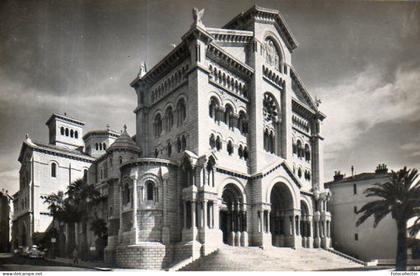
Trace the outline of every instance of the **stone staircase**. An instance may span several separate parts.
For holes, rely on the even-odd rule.
[[[200,258],[180,269],[183,271],[305,271],[328,270],[355,270],[363,268],[363,265],[323,249],[308,249],[304,248],[300,249],[282,248],[273,248],[263,250],[257,247],[236,247],[224,246],[217,251],[207,256]]]

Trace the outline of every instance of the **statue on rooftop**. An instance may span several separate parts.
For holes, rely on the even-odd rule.
[[[141,78],[147,73],[146,63],[144,62],[140,65],[139,74],[138,72],[138,77]]]
[[[194,21],[195,26],[196,25],[203,25],[202,20],[202,19],[205,9],[198,10],[197,8],[193,8],[192,12]]]

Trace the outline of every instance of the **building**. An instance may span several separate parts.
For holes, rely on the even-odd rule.
[[[49,131],[49,142],[45,144],[32,141],[28,134],[22,145],[18,160],[21,164],[20,171],[19,191],[14,195],[13,240],[14,249],[20,246],[31,246],[33,233],[44,233],[51,224],[52,220],[48,207],[44,202],[43,197],[53,193],[64,192],[69,184],[78,179],[85,177],[96,156],[104,153],[106,148],[118,137],[118,133],[108,130],[91,132],[83,136],[83,129],[84,123],[65,115],[53,114],[46,123]],[[86,144],[86,150],[83,149]]]
[[[11,252],[11,235],[12,231],[11,231],[13,211],[13,198],[9,195],[7,190],[2,189],[0,192],[0,252]]]
[[[224,244],[233,246],[286,247],[331,247],[330,232],[331,214],[325,209],[331,193],[323,185],[323,167],[321,126],[325,116],[304,86],[292,64],[292,52],[297,48],[297,43],[278,11],[255,6],[234,18],[222,28],[207,27],[202,22],[203,11],[193,10],[193,24],[182,37],[182,42],[147,72],[145,64],[141,65],[139,75],[130,83],[137,95],[136,132],[134,140],[125,129],[117,139],[109,133],[92,132],[83,136],[84,140],[73,143],[67,139],[65,125],[63,138],[60,126],[49,136],[55,145],[41,146],[58,150],[71,144],[72,148],[65,151],[79,161],[68,158],[63,167],[75,170],[81,178],[85,170],[88,184],[93,185],[107,199],[90,210],[91,219],[103,219],[107,224],[107,242],[104,251],[105,260],[121,267],[161,269],[175,262],[189,258],[195,259],[212,252]],[[30,163],[39,145],[28,140],[24,143],[20,160]],[[77,238],[85,235],[89,248],[95,248],[97,239],[93,234],[76,224],[75,231]],[[54,158],[49,157],[42,162],[48,182]],[[18,198],[25,198],[23,186],[18,193]],[[31,212],[26,211],[28,219],[26,227],[30,227]],[[76,175],[62,181],[63,188]],[[81,126],[79,121],[73,119],[72,125]],[[70,124],[68,117],[58,116]],[[67,232],[62,240],[70,240]],[[77,130],[80,138],[82,130],[80,126]],[[54,118],[46,124],[53,125]]]
[[[331,217],[325,206],[330,194],[323,186],[323,169],[321,124],[325,116],[318,110],[318,105],[309,94],[292,65],[292,52],[298,45],[278,11],[255,6],[235,17],[222,28],[206,27],[202,21],[203,11],[193,10],[194,23],[182,37],[182,42],[148,72],[142,65],[138,76],[130,83],[137,93],[138,105],[136,109],[136,143],[143,157],[123,163],[120,169],[120,190],[114,189],[112,208],[116,227],[109,231],[108,258],[113,259],[120,266],[156,269],[167,266],[171,262],[212,252],[224,243],[234,246],[330,247],[329,229]]]
[[[330,211],[334,219],[332,223],[332,227],[333,247],[336,249],[363,260],[368,261],[376,260],[383,261],[388,259],[394,260],[396,255],[397,241],[397,228],[395,222],[389,214],[380,222],[376,228],[373,227],[374,218],[370,218],[364,223],[359,226],[355,226],[359,216],[356,212],[367,203],[375,199],[374,197],[367,198],[363,192],[368,188],[378,183],[382,184],[390,181],[390,175],[386,166],[382,164],[377,167],[375,172],[355,174],[349,177],[345,177],[337,171],[334,180],[325,184],[331,191],[332,195],[332,199],[329,204]]]

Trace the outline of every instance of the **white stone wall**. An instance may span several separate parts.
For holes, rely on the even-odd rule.
[[[333,247],[365,260],[382,259],[391,259],[395,258],[396,251],[397,231],[395,222],[389,215],[382,220],[376,228],[373,227],[373,219],[371,218],[358,227],[355,225],[359,215],[354,212],[354,206],[359,210],[365,204],[376,199],[373,197],[367,198],[363,192],[366,189],[376,183],[383,183],[389,180],[384,177],[361,181],[351,181],[330,186],[331,191],[333,196],[329,206],[333,217],[332,225],[333,243]],[[355,183],[357,187],[357,194],[354,194],[353,187]],[[358,240],[355,240],[355,234],[358,234]]]
[[[56,193],[59,191],[65,192],[68,185],[78,179],[82,179],[84,174],[84,170],[87,170],[91,164],[90,162],[76,160],[64,157],[52,155],[44,153],[34,152],[34,211],[34,225],[35,223],[34,232],[43,232],[52,221],[52,217],[42,213],[49,213],[48,207],[41,198],[41,196],[46,196],[52,193]],[[57,165],[56,177],[51,176],[51,162],[55,162]]]

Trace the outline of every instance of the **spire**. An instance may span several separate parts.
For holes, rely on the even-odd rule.
[[[126,131],[127,133],[127,127],[125,123],[123,127],[125,133]]]

